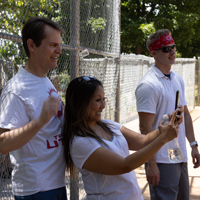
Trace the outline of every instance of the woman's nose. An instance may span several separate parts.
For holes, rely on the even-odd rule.
[[[101,108],[105,108],[106,103],[104,99],[102,102],[101,100]]]

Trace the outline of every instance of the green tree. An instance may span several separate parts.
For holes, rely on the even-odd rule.
[[[199,32],[200,26],[199,18],[200,20],[200,9],[199,11],[200,2],[197,0],[188,1],[190,0],[170,0],[166,1],[162,0],[122,0],[121,5],[121,10],[122,14],[121,21],[122,25],[121,26],[121,42],[122,40],[121,46],[122,52],[131,53],[129,52],[142,54],[149,55],[149,53],[145,47],[146,40],[150,34],[156,30],[166,28],[170,30],[177,46],[179,54],[183,57],[191,57],[200,55],[200,49],[198,48],[200,41],[200,37]],[[144,30],[143,28],[144,23],[146,27]]]
[[[64,44],[70,45],[70,25],[73,26],[73,24],[70,24],[70,16],[71,12],[70,5],[71,0],[34,0],[30,1],[18,0],[5,0],[7,1],[0,0],[0,25],[1,23],[0,32],[1,32],[18,36],[21,36],[21,30],[25,22],[31,17],[35,16],[46,17],[55,21],[58,22],[65,31],[65,33],[62,38]],[[106,0],[97,0],[93,1],[89,0],[80,0],[80,46],[99,50],[103,50],[104,46],[108,44],[104,37],[102,37],[103,33],[107,27],[107,22],[105,18],[108,15],[110,8],[107,4]],[[25,64],[27,59],[21,42],[13,42],[15,41],[1,39],[0,50],[0,54],[4,59],[15,62],[15,64]],[[63,49],[62,53],[59,58],[58,62],[58,66],[55,70],[59,73],[65,69],[69,69],[69,50]]]
[[[1,0],[0,5],[0,25],[1,23],[0,31],[7,34],[13,34],[11,35],[21,36],[21,31],[24,24],[30,17],[38,16],[42,17],[46,17],[55,21],[62,25],[66,28],[67,22],[62,18],[66,18],[66,13],[61,15],[59,14],[65,12],[61,9],[62,7],[63,1],[57,0],[48,1],[42,0],[34,0],[30,1],[18,0],[11,0],[3,1]],[[0,53],[5,60],[13,61],[17,64],[24,64],[27,59],[21,42],[13,42],[15,41],[1,39]],[[60,59],[63,64],[65,52]],[[58,68],[59,71],[62,70]],[[62,22],[65,21],[65,23]]]

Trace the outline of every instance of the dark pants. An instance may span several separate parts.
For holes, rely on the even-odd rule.
[[[160,171],[160,181],[158,186],[152,186],[150,183],[149,185],[151,197],[151,200],[189,200],[189,181],[188,174],[187,163],[170,164],[158,163],[157,164]],[[147,162],[145,165],[145,169],[147,168],[148,164]]]
[[[65,187],[61,187],[63,188],[53,189],[55,190],[43,191],[32,195],[24,196],[14,196],[15,198],[15,200],[67,200],[66,189]]]

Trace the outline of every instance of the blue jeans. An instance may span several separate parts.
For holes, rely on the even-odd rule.
[[[26,196],[14,196],[15,198],[15,200],[67,200],[66,189],[67,188],[64,187],[60,188],[52,190],[39,192],[35,194]]]

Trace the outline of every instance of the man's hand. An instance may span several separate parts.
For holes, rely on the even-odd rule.
[[[192,152],[191,153],[192,159],[194,166],[192,167],[197,168],[200,166],[200,156],[197,146],[192,146]]]
[[[158,167],[156,161],[153,162],[151,161],[148,162],[147,173],[146,171],[147,175],[147,179],[148,183],[154,186],[157,186],[159,184],[160,178],[160,172]]]
[[[183,118],[182,114],[184,111],[183,106],[180,105],[177,109],[177,113],[175,121],[175,123],[179,125],[183,122]],[[168,114],[170,121],[172,117],[172,114]]]
[[[180,105],[177,110],[178,110],[178,111],[175,122],[176,123],[179,125],[183,122],[183,116],[182,115],[184,111],[184,109],[182,105]]]
[[[60,103],[59,99],[50,97],[50,98],[43,103],[43,105],[41,113],[39,117],[39,121],[43,124],[45,124],[51,119],[52,115],[57,115],[57,114],[59,107],[59,101]]]

